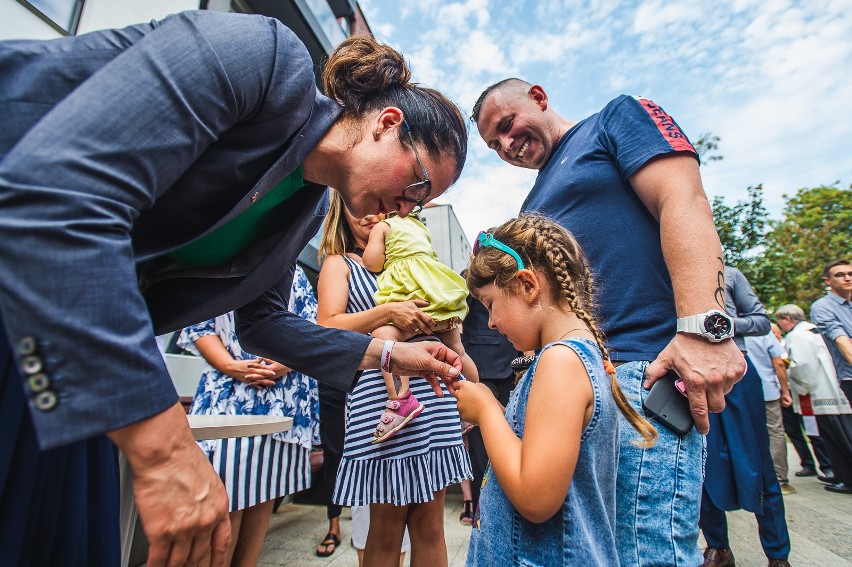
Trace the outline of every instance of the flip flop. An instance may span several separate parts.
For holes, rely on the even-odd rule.
[[[318,546],[315,552],[317,556],[323,557],[327,557],[332,555],[340,544],[340,540],[338,536],[330,532],[329,532]],[[319,547],[325,547],[324,551],[320,551]]]

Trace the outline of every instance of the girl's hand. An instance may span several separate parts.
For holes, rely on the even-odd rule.
[[[480,425],[480,421],[485,412],[495,410],[502,413],[502,407],[491,391],[485,384],[472,382],[465,380],[456,381],[456,389],[453,394],[457,401],[458,410],[462,420],[467,421],[475,425]]]
[[[419,308],[428,306],[429,302],[424,300],[416,299],[399,302],[393,302],[386,304],[390,306],[391,311],[389,317],[389,321],[397,328],[413,335],[424,333],[431,334],[431,329],[435,324],[435,320]]]

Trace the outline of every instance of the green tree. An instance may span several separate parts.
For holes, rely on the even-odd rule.
[[[721,140],[719,136],[717,136],[710,132],[700,134],[694,145],[695,148],[700,158],[702,165],[705,165],[713,161],[719,161],[723,159],[722,154],[715,153],[718,149],[718,144]]]
[[[767,309],[774,309],[785,303],[795,303],[807,312],[814,301],[825,294],[826,287],[822,279],[822,270],[827,262],[837,259],[850,257],[852,237],[852,186],[842,189],[836,181],[834,184],[801,189],[791,198],[784,196],[786,202],[783,219],[769,222],[769,229],[764,238],[764,247],[761,253],[746,261],[746,269],[740,268],[746,275]]]
[[[732,206],[727,205],[722,196],[716,196],[712,199],[711,206],[717,231],[723,248],[725,264],[738,268],[745,273],[748,267],[743,264],[751,257],[764,245],[764,234],[766,227],[768,214],[763,204],[763,184],[747,187],[747,198],[738,202]]]

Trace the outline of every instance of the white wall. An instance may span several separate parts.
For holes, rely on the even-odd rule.
[[[124,27],[132,24],[148,22],[154,19],[160,19],[170,14],[187,10],[198,9],[200,4],[199,0],[86,0],[84,5],[79,28],[77,33],[80,34],[100,29]]]
[[[86,0],[84,4],[77,35],[100,29],[124,27],[133,24],[147,22],[154,19],[159,19],[176,12],[199,8],[200,0]],[[62,35],[25,7],[15,0],[0,0],[0,40],[9,39],[50,39],[60,37]]]
[[[0,40],[11,39],[50,39],[60,37],[59,33],[21,4],[14,0],[0,0]]]

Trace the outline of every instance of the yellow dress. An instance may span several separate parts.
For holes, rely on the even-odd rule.
[[[437,255],[431,243],[431,236],[427,227],[416,218],[395,216],[383,220],[391,227],[385,241],[385,259],[384,270],[378,275],[377,282],[378,289],[374,296],[377,305],[388,302],[421,299],[429,301],[429,305],[421,309],[438,322],[455,317],[464,318],[467,311],[466,299],[468,295],[468,291],[465,280],[449,267],[439,262]]]

